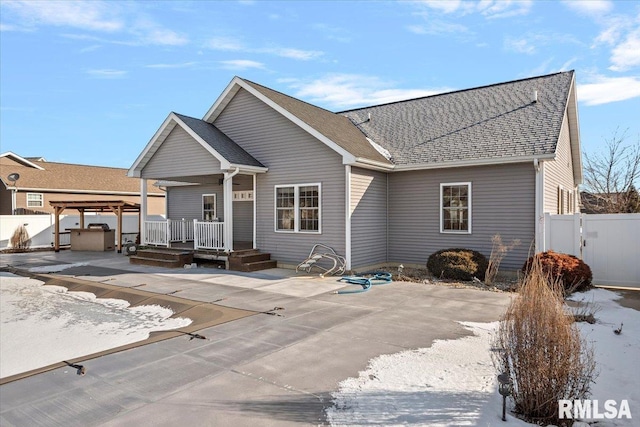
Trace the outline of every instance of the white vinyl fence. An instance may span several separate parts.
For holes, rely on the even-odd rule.
[[[591,214],[553,215],[545,214],[545,249],[574,255],[582,259],[592,270],[594,284],[603,285],[623,286],[640,288],[640,214]]]
[[[16,229],[20,225],[24,225],[31,239],[31,247],[35,248],[52,247],[54,242],[55,220],[55,215],[0,215],[0,249],[6,248],[10,246],[10,239]],[[111,229],[117,230],[117,217],[113,214],[95,214],[85,213],[85,226],[91,223],[107,223]],[[67,244],[69,243],[66,230],[72,228],[78,228],[80,220],[79,215],[60,215],[61,244],[65,245],[65,237],[67,237]],[[123,215],[123,241],[129,238],[134,239],[138,232],[138,215]],[[162,216],[154,215],[147,218],[165,220]]]

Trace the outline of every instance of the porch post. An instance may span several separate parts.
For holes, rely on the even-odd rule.
[[[233,251],[233,189],[232,184],[233,178],[239,171],[238,167],[234,172],[224,172],[223,189],[223,193],[224,201],[223,199],[224,213],[224,248],[228,251]]]
[[[253,249],[257,249],[257,238],[256,234],[257,228],[257,200],[256,202],[257,196],[257,175],[255,172],[253,175],[253,232]]]
[[[142,178],[140,180],[140,210],[139,214],[140,222],[140,245],[146,245],[147,243],[145,233],[145,224],[147,220],[147,180]]]

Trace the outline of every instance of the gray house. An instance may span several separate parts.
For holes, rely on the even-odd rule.
[[[129,176],[141,178],[141,190],[145,191],[147,179],[157,181],[167,189],[167,222],[144,221],[143,243],[168,246],[175,242],[193,242],[194,248],[232,250],[255,248],[271,254],[281,266],[294,266],[304,259],[313,245],[321,242],[345,257],[349,269],[362,269],[387,263],[424,264],[430,254],[442,248],[465,247],[490,255],[492,236],[499,233],[504,240],[520,239],[522,243],[502,262],[505,269],[519,269],[533,245],[544,241],[544,213],[571,213],[578,209],[577,187],[583,180],[574,71],[569,71],[403,101],[334,113],[236,76],[201,120],[171,112],[129,170]]]

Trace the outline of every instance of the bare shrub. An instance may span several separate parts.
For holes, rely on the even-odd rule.
[[[10,240],[11,246],[15,249],[28,249],[31,243],[30,237],[24,225],[19,225],[15,230]]]
[[[489,260],[487,269],[485,275],[485,284],[492,284],[497,276],[501,262],[507,254],[521,243],[519,239],[515,239],[508,245],[504,244],[500,235],[501,234],[497,234],[492,237],[492,249]]]
[[[572,317],[567,315],[563,305],[563,294],[561,286],[557,281],[552,281],[545,275],[539,262],[535,262],[524,278],[517,297],[513,300],[503,318],[494,340],[494,363],[499,372],[508,373],[513,383],[513,398],[516,413],[523,418],[538,423],[561,425],[568,420],[558,420],[558,400],[563,399],[573,400],[588,398],[591,384],[596,377],[593,350],[583,339]]]

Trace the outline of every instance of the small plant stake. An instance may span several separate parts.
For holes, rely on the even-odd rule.
[[[502,421],[506,421],[506,399],[510,394],[511,396],[513,384],[509,374],[507,373],[503,373],[498,376],[499,387],[498,389],[499,393],[503,396],[502,419]]]

